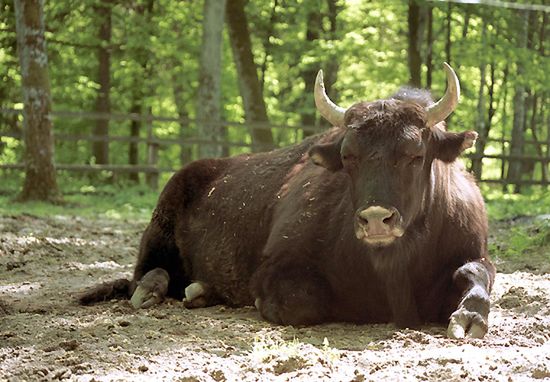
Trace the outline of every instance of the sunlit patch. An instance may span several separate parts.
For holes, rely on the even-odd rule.
[[[65,245],[83,246],[89,243],[89,241],[78,238],[57,238],[45,237],[47,238],[43,238],[49,243],[54,244],[62,244],[60,245],[67,244]]]
[[[38,283],[23,282],[23,283],[12,284],[4,285],[0,285],[0,293],[9,294],[21,294],[25,295],[29,294],[34,291],[39,289],[43,286]]]
[[[49,244],[56,245],[70,245],[78,247],[88,245],[100,245],[104,246],[110,244],[104,240],[86,240],[81,238],[69,237],[58,238],[50,237],[46,237],[34,236],[32,233],[29,235],[16,236],[10,237],[10,241],[13,241],[16,245],[21,246],[28,246],[43,243],[45,242]]]
[[[114,270],[129,267],[126,265],[122,265],[113,261],[107,261],[103,262],[94,262],[89,264],[85,264],[80,262],[71,262],[67,264],[71,269],[82,270],[90,270],[94,269],[99,270]]]

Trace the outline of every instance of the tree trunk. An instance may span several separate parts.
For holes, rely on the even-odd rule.
[[[546,158],[550,160],[550,115],[545,121],[545,113],[544,113],[547,97],[548,92],[544,91],[541,94],[541,100],[539,113],[540,117],[541,125],[547,127],[546,138]],[[544,44],[546,27],[547,27],[548,13],[544,13],[542,17],[541,26],[539,34],[539,53],[543,58],[545,55],[545,48]],[[548,185],[549,176],[548,172],[549,170],[550,162],[546,161],[541,163],[543,167],[543,181]],[[544,178],[544,174],[547,176]]]
[[[180,129],[179,134],[181,143],[179,159],[182,166],[192,161],[192,150],[191,146],[185,145],[183,144],[189,136],[189,131],[190,127],[188,122],[189,114],[186,106],[187,102],[183,98],[185,91],[180,78],[173,78],[173,90],[174,100],[179,118]]]
[[[409,84],[414,87],[421,88],[421,63],[422,63],[420,50],[421,42],[421,25],[420,20],[421,18],[420,14],[421,12],[420,7],[415,0],[409,0],[408,15],[408,27],[409,31],[408,38],[408,59],[410,75]]]
[[[263,94],[264,87],[265,81],[265,75],[267,68],[268,60],[271,54],[272,45],[270,40],[273,35],[274,37],[274,31],[277,20],[277,9],[279,0],[274,0],[274,2],[271,10],[270,19],[266,33],[263,41],[264,55],[261,67],[261,73],[260,82],[262,93]]]
[[[240,91],[243,101],[246,121],[252,124],[263,123],[267,125],[269,121],[256,66],[253,56],[250,35],[248,28],[248,23],[245,11],[245,0],[231,0],[230,5],[226,9],[226,18],[233,55],[238,74]],[[273,149],[273,137],[270,129],[257,127],[253,125],[251,131],[253,147],[254,151],[263,151]]]
[[[451,64],[451,32],[452,10],[452,4],[449,2],[447,6],[446,25],[446,34],[445,47],[446,61],[450,66]]]
[[[538,156],[542,159],[544,158],[544,154],[543,145],[539,139],[537,129],[536,127],[537,123],[538,99],[537,94],[534,94],[531,100],[531,104],[532,110],[530,121],[528,125],[531,131],[533,139],[535,142],[535,146]],[[548,181],[548,169],[546,165],[544,160],[541,160],[541,179],[544,183]]]
[[[111,42],[112,20],[112,5],[109,0],[102,0],[95,7],[95,11],[100,23],[98,37],[101,43],[97,51],[98,65],[98,78],[99,88],[97,96],[95,110],[97,113],[110,114],[110,53],[109,46]],[[92,146],[92,152],[97,164],[109,164],[109,143],[107,139],[109,132],[109,119],[106,117],[97,120],[93,130],[93,135],[104,138],[104,140],[94,142]]]
[[[20,201],[37,200],[55,202],[60,200],[60,195],[56,179],[56,173],[54,161],[53,127],[50,115],[51,109],[51,98],[46,45],[44,33],[44,27],[43,0],[14,0],[15,8],[17,41],[21,71],[24,108],[24,138],[25,178],[23,188],[19,197]]]
[[[513,156],[519,156],[523,154],[524,146],[524,133],[525,111],[525,86],[521,80],[523,77],[525,70],[522,60],[518,60],[517,65],[517,80],[513,102],[514,108],[512,135],[510,154]],[[518,193],[522,190],[519,182],[521,178],[522,162],[520,159],[511,159],[509,162],[508,174],[507,179],[509,183],[515,183],[514,192]],[[527,47],[528,11],[518,11],[518,16],[520,19],[520,29],[518,32],[518,47],[524,49]]]
[[[535,143],[535,148],[538,156],[542,159],[540,163],[541,167],[541,179],[544,183],[548,183],[548,167],[544,159],[545,153],[543,147],[543,142],[540,141],[537,126],[539,119],[542,121],[544,118],[543,114],[538,114],[539,110],[538,105],[540,97],[538,93],[535,92],[528,97],[528,103],[531,109],[531,113],[530,120],[526,127],[530,129]],[[544,38],[545,30],[546,14],[543,15],[540,29],[537,38],[538,20],[537,16],[535,12],[531,12],[529,17],[528,48],[533,50],[539,53],[541,57],[544,57]]]
[[[462,30],[462,37],[464,40],[467,36],[468,31],[469,27],[470,17],[470,13],[468,9],[465,10],[463,29]]]
[[[132,140],[129,144],[128,153],[128,163],[131,165],[137,165],[139,162],[139,157],[138,142],[132,142]],[[140,134],[141,126],[141,121],[137,120],[131,120],[130,125],[130,138],[139,138]],[[142,100],[140,96],[134,97],[130,111],[133,115],[134,114],[142,116]],[[135,172],[135,173],[128,173],[129,180],[138,183],[139,181],[139,173]]]
[[[426,88],[431,89],[432,82],[433,62],[433,45],[434,41],[433,36],[433,7],[429,5],[428,9],[427,32],[427,42],[426,65],[427,70],[426,73]]]
[[[506,155],[506,146],[505,142],[506,136],[506,130],[508,118],[508,106],[507,102],[508,98],[508,90],[509,86],[507,85],[509,70],[509,66],[507,63],[503,71],[503,78],[501,88],[503,88],[502,102],[501,121],[501,155]],[[501,172],[500,176],[501,180],[505,180],[506,166],[506,160],[502,159],[501,162]],[[504,182],[503,187],[503,191],[506,192],[507,186]]]
[[[482,177],[482,159],[484,152],[484,150],[489,131],[485,122],[485,97],[486,75],[486,70],[487,64],[485,61],[485,56],[482,56],[480,66],[480,85],[478,95],[477,114],[476,129],[479,134],[479,136],[475,144],[476,149],[475,152],[475,156],[472,161],[472,172],[479,181]],[[481,43],[482,49],[485,49],[487,45],[487,24],[486,20],[483,20],[482,28]]]
[[[199,157],[219,157],[222,153],[222,148],[219,143],[222,139],[221,112],[221,61],[223,29],[226,0],[204,0],[202,28],[202,46],[199,67],[199,83],[196,114],[197,118],[198,135],[202,139],[213,142],[212,144],[204,144],[199,147]]]
[[[143,111],[145,95],[151,90],[147,80],[151,75],[151,68],[149,62],[149,53],[148,44],[145,43],[138,48],[134,55],[135,59],[140,63],[141,71],[133,81],[133,94],[130,112],[138,115],[142,115]],[[136,6],[136,12],[140,17],[140,21],[144,24],[150,24],[153,12],[154,0],[148,0],[144,5],[140,4]],[[128,150],[128,163],[131,165],[139,165],[139,143],[137,142],[130,142]],[[130,123],[130,138],[139,138],[142,127],[142,120],[132,120]],[[139,173],[133,172],[128,174],[129,180],[139,184]]]
[[[541,121],[543,122],[543,126],[546,126],[546,157],[547,161],[545,162],[545,166],[547,170],[550,165],[550,112],[547,113],[545,118],[545,112],[546,108],[545,105],[548,105],[548,98],[546,95],[545,91],[543,94],[543,101],[541,102],[540,109]],[[546,185],[549,184],[547,180]]]
[[[302,100],[306,103],[302,106],[301,119],[301,125],[307,129],[303,129],[303,136],[306,137],[314,134],[313,130],[307,130],[308,127],[314,127],[316,124],[316,110],[314,106],[314,85],[317,73],[319,69],[317,65],[310,65],[301,72],[302,79],[304,83],[304,92]],[[310,10],[307,15],[306,36],[306,49],[310,49],[314,42],[320,38],[321,26],[322,20],[320,11],[316,9],[314,10]]]
[[[324,67],[324,83],[327,94],[330,94],[331,99],[337,99],[338,97],[332,86],[336,83],[339,68],[338,57],[337,55],[332,54],[327,57]],[[328,38],[333,41],[338,41],[337,31],[338,29],[337,22],[337,18],[340,8],[338,5],[338,0],[327,0],[329,25]],[[322,118],[315,122],[321,127],[331,128],[331,125],[326,119]]]

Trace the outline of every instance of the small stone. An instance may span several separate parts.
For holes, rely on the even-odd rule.
[[[58,346],[66,351],[73,351],[79,347],[79,345],[78,341],[73,339],[73,340],[62,342]]]
[[[150,369],[145,365],[140,365],[142,366],[139,366],[138,370],[141,372],[146,372]]]

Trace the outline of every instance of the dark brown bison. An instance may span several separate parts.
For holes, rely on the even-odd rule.
[[[448,336],[455,338],[467,336],[482,337],[486,333],[490,293],[495,271],[487,255],[487,221],[485,209],[478,187],[456,158],[475,142],[476,132],[451,133],[445,130],[444,120],[454,110],[459,98],[459,82],[453,70],[445,64],[448,86],[445,96],[435,104],[426,91],[405,88],[389,99],[357,103],[346,110],[333,104],[325,94],[321,71],[317,79],[315,94],[317,108],[335,127],[327,132],[308,138],[298,145],[264,153],[195,161],[174,175],[163,190],[149,225],[143,235],[133,281],[119,280],[92,288],[80,297],[84,304],[120,295],[131,297],[134,307],[148,307],[161,301],[164,297],[183,298],[187,307],[201,307],[219,303],[231,306],[255,305],[265,319],[278,324],[307,325],[330,321],[364,323],[393,322],[400,327],[413,327],[426,322],[449,323]]]

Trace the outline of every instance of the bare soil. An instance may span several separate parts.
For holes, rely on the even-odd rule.
[[[275,326],[263,321],[254,308],[232,309],[220,306],[205,309],[187,310],[180,301],[169,301],[148,310],[135,311],[127,301],[112,301],[89,307],[78,306],[73,299],[77,292],[96,283],[130,275],[140,235],[146,223],[59,216],[48,218],[21,215],[17,216],[0,216],[0,380],[72,380],[76,381],[149,380],[210,381],[315,381],[446,380],[513,381],[550,379],[550,273],[534,274],[528,265],[500,264],[508,273],[498,273],[493,293],[489,332],[484,339],[448,340],[443,327],[426,327],[421,330],[398,330],[391,325],[366,325],[332,324],[303,328]]]

